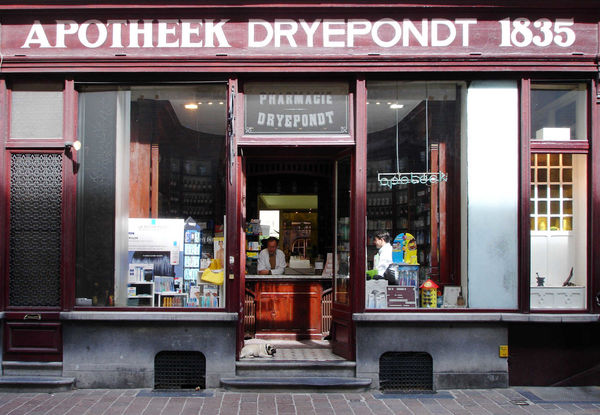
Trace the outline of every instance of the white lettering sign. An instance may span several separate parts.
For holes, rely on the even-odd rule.
[[[102,20],[92,19],[81,22],[73,20],[56,20],[53,28],[35,19],[19,44],[21,48],[58,49],[83,47],[91,49],[104,48],[232,48],[232,40],[236,48],[270,48],[274,49],[303,48],[345,48],[370,47],[387,49],[400,47],[407,48],[466,48],[471,46],[471,34],[476,30],[475,44],[481,44],[481,33],[491,28],[489,39],[501,48],[552,47],[566,48],[575,44],[577,37],[574,29],[575,23],[573,18],[548,19],[542,18],[532,21],[524,17],[502,19],[497,22],[484,21],[479,28],[477,19],[470,18],[396,19],[385,17],[377,20],[359,19],[316,19],[309,21],[302,19],[251,19],[246,22],[231,22],[227,19],[164,19]]]

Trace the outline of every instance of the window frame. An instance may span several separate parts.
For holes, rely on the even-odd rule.
[[[599,279],[595,272],[598,268],[600,249],[594,245],[600,226],[593,218],[600,209],[598,198],[599,190],[598,176],[600,169],[597,165],[599,159],[598,148],[599,135],[597,131],[598,107],[600,97],[596,97],[597,84],[590,79],[577,79],[535,78],[523,77],[520,83],[520,134],[521,146],[520,150],[521,166],[519,229],[520,236],[519,283],[519,309],[523,312],[554,314],[570,314],[597,311],[600,305],[593,302],[594,294],[600,286]],[[530,300],[531,258],[530,204],[531,198],[531,158],[532,154],[584,154],[587,160],[587,186],[586,190],[587,220],[586,302],[584,309],[532,309]],[[586,139],[563,141],[543,141],[535,139],[531,130],[531,90],[534,83],[586,83],[586,119],[587,134]]]
[[[118,312],[131,312],[140,313],[147,312],[158,313],[163,312],[210,313],[222,313],[231,311],[232,292],[234,284],[229,281],[224,281],[223,292],[224,299],[220,307],[188,307],[140,306],[111,306],[101,305],[91,306],[75,305],[76,296],[77,274],[75,267],[75,261],[73,261],[72,276],[69,281],[71,291],[68,300],[71,304],[69,309],[73,311]],[[187,81],[175,83],[161,81],[149,82],[107,82],[102,85],[116,88],[121,87],[145,87],[198,86],[205,84],[218,84],[223,86],[225,94],[225,124],[224,137],[226,158],[230,157],[228,134],[229,122],[229,114],[232,109],[227,103],[230,99],[231,80],[214,79],[205,81]],[[235,228],[230,225],[231,218],[236,216],[228,214],[230,193],[231,188],[235,186],[235,177],[230,169],[226,169],[227,178],[225,191],[222,196],[225,210],[224,215],[225,258],[229,258],[234,249],[233,242],[229,242],[231,234],[229,228]],[[78,125],[77,110],[79,103],[78,97],[76,94],[74,100],[70,103],[74,106],[75,118],[74,128],[77,132]],[[73,184],[73,217],[75,217],[77,195],[77,177]],[[77,226],[74,218],[72,228],[72,241],[74,247],[77,242]],[[130,178],[116,177],[116,181],[129,179]],[[229,268],[225,263],[225,276]],[[79,82],[78,85],[87,85],[87,82]],[[75,258],[76,254],[74,249],[72,257]],[[228,179],[232,176],[232,182]]]

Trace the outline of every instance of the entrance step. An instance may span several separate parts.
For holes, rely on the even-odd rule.
[[[0,391],[7,392],[60,392],[72,390],[75,379],[55,376],[0,376]]]
[[[264,377],[272,378],[279,377],[283,378],[288,377],[324,377],[351,378],[355,376],[356,366],[356,362],[342,360],[336,361],[290,361],[262,360],[245,360],[236,362],[236,375],[239,377],[251,377],[255,378]]]
[[[228,390],[243,391],[262,391],[267,390],[272,392],[279,391],[287,391],[292,390],[296,391],[313,392],[322,391],[326,390],[330,392],[338,391],[345,392],[356,392],[365,391],[369,389],[372,382],[371,378],[339,377],[249,377],[237,376],[233,378],[221,378],[221,386]]]
[[[2,361],[2,375],[9,376],[62,376],[63,365],[62,362],[36,362],[14,361]]]

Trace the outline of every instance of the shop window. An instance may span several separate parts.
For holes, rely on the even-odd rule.
[[[464,307],[466,303],[466,279],[460,279],[461,238],[460,234],[461,200],[461,137],[463,133],[463,112],[465,84],[461,82],[368,82],[367,152],[367,258],[366,309],[439,308]]]
[[[532,83],[531,88],[531,125],[532,139],[537,140],[559,141],[580,140],[587,140],[587,108],[586,85],[582,83]]]
[[[587,274],[587,248],[587,200],[586,196],[587,182],[587,156],[583,154],[554,153],[550,154],[531,154],[531,199],[530,203],[531,259],[531,309],[571,308],[580,309],[585,308],[585,297]]]
[[[82,148],[78,153],[78,226],[76,306],[116,306],[222,308],[225,303],[224,259],[225,247],[224,228],[226,165],[225,161],[226,89],[223,84],[198,86],[158,87],[136,87],[113,89],[84,88],[80,91],[79,126]]]
[[[34,84],[25,83],[13,85],[10,94],[10,139],[46,139],[59,138],[63,136],[63,84]]]

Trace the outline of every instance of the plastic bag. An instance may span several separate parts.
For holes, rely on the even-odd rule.
[[[219,259],[213,259],[210,264],[208,268],[205,269],[201,277],[201,281],[210,283],[216,285],[223,285],[224,281],[224,270],[222,265]]]

